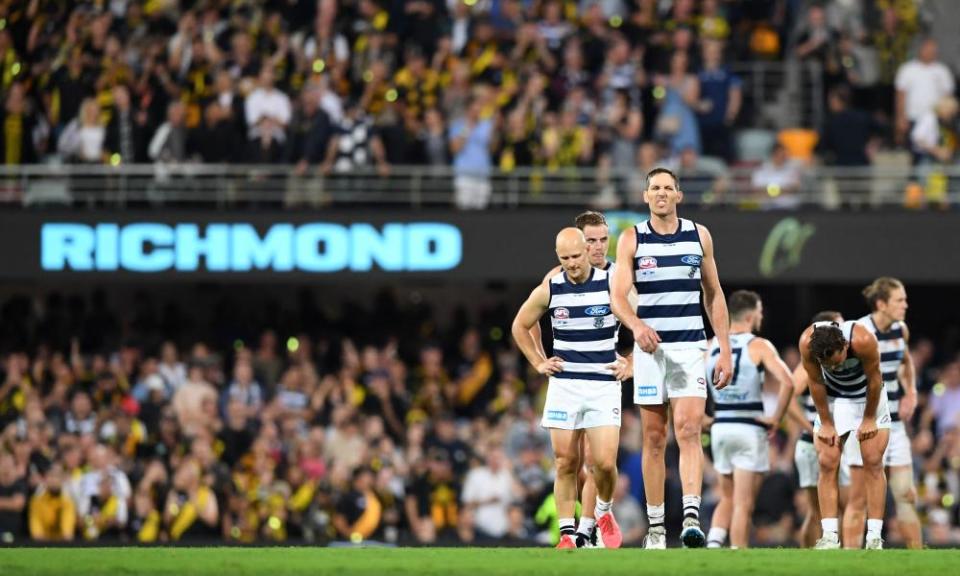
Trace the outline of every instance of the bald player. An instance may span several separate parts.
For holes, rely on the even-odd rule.
[[[520,350],[538,373],[550,377],[541,426],[549,429],[555,457],[556,477],[554,488],[561,533],[557,548],[576,548],[575,514],[580,438],[585,434],[592,453],[593,473],[597,491],[595,514],[598,529],[606,547],[618,548],[622,542],[620,530],[610,510],[617,476],[616,463],[619,439],[621,391],[620,380],[630,376],[629,364],[618,360],[615,352],[618,323],[610,308],[610,277],[607,272],[590,265],[584,233],[576,228],[565,228],[556,237],[556,252],[562,270],[544,279],[532,292],[515,317],[512,327],[512,334]],[[549,313],[553,334],[554,355],[548,359],[532,337],[531,330],[545,313]]]

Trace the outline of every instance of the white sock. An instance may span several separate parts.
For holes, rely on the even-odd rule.
[[[822,518],[821,523],[823,532],[826,533],[830,532],[836,534],[838,531],[838,518],[834,517],[835,518]]]
[[[726,529],[718,527],[711,527],[708,533],[708,542],[714,542],[721,545],[724,543],[727,536],[728,531]]]
[[[664,504],[654,505],[646,504],[649,526],[652,528],[657,526],[664,527],[665,508]]]
[[[686,495],[682,498],[684,517],[692,517],[699,520],[699,514],[701,502],[701,497],[698,495]]]
[[[607,502],[603,501],[598,497],[596,501],[595,512],[595,518],[598,520],[610,512],[612,506],[612,502]]]
[[[882,534],[883,524],[883,519],[867,519],[867,537],[873,537],[880,538]]]
[[[596,524],[595,518],[581,517],[577,530],[578,533],[590,537],[592,534],[592,532]]]
[[[560,518],[558,521],[561,534],[564,535],[574,535],[576,530],[575,527],[575,518]]]

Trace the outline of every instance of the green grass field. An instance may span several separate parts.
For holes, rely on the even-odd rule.
[[[835,576],[935,574],[945,576],[960,574],[960,550],[932,550],[918,551],[888,550],[880,552],[850,551],[820,552],[808,550],[670,550],[663,552],[647,552],[640,549],[559,551],[544,548],[532,549],[423,548],[419,549],[360,548],[356,549],[306,548],[101,548],[59,549],[0,549],[0,575],[39,574],[85,575],[90,574],[196,574],[207,575],[259,574],[270,575],[297,574],[369,574],[373,575],[474,573],[512,575],[517,574],[593,576],[618,574],[639,575],[694,575],[733,574],[740,576],[776,574],[803,575],[830,573]]]

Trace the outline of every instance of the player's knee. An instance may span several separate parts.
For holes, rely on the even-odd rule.
[[[580,467],[579,458],[566,454],[555,454],[555,467],[558,475],[576,475]]]
[[[646,428],[643,432],[643,449],[653,454],[661,454],[665,449],[667,439],[665,431],[659,428]]]
[[[908,470],[898,470],[890,473],[889,482],[890,489],[894,498],[898,504],[904,503],[912,506],[916,501],[917,495],[913,480],[912,473]]]
[[[605,475],[609,475],[616,471],[616,460],[615,456],[609,455],[605,455],[595,459],[593,466],[595,474]]]
[[[840,458],[839,454],[832,451],[827,452],[825,451],[819,455],[818,461],[819,463],[820,474],[835,474],[839,468]]]
[[[685,419],[677,423],[675,430],[678,443],[700,443],[701,427],[700,421],[695,421],[691,419]]]

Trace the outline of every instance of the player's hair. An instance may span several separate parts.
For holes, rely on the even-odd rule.
[[[761,300],[760,296],[755,292],[747,290],[738,290],[731,293],[728,299],[728,311],[731,319],[736,320],[741,319],[743,315],[756,309],[757,306]]]
[[[587,226],[606,226],[607,222],[604,215],[602,213],[588,210],[576,216],[574,223],[576,227],[582,230]]]
[[[842,318],[842,314],[840,312],[831,310],[824,310],[816,313],[812,319],[811,323],[824,322],[839,322],[840,318]]]
[[[811,353],[817,360],[822,361],[832,356],[843,349],[846,344],[846,341],[838,324],[822,324],[814,327],[811,335],[809,344]]]
[[[671,176],[674,181],[675,187],[678,191],[680,189],[679,180],[678,176],[674,172],[667,168],[663,167],[656,167],[648,172],[645,181],[645,189],[649,189],[651,180],[653,176],[660,174],[667,174]]]
[[[897,289],[903,289],[904,287],[901,281],[892,277],[879,277],[869,285],[863,289],[862,293],[872,311],[877,309],[877,304],[880,300],[886,302],[890,297],[892,292]]]

